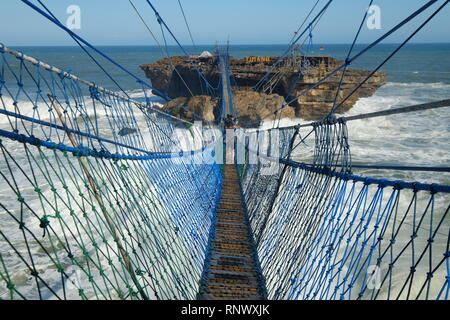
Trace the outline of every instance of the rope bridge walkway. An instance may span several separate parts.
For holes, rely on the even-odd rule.
[[[221,77],[221,86],[222,90],[221,101],[221,111],[222,119],[225,119],[227,115],[231,115],[236,116],[236,113],[234,109],[233,101],[232,88],[230,83],[229,64],[229,56],[225,53],[218,53],[219,66],[219,70]]]
[[[212,241],[210,256],[206,264],[207,270],[202,298],[217,300],[219,299],[260,300],[265,296],[265,290],[250,232],[246,214],[245,206],[242,201],[239,181],[235,165],[224,165],[224,181],[222,187],[222,193],[219,206],[217,212],[217,219],[215,227],[215,232]]]
[[[213,233],[210,240],[210,250],[209,255],[205,262],[205,275],[199,298],[204,299],[213,299],[260,300],[266,297],[265,287],[249,226],[245,204],[242,199],[239,179],[233,157],[233,147],[227,149],[226,142],[223,147],[226,151],[225,162],[223,169],[223,184]],[[221,78],[222,100],[220,106],[222,110],[221,114],[223,120],[229,115],[235,115],[232,97],[232,89],[230,83],[230,75],[228,71],[228,55],[224,53],[218,53],[218,61]]]

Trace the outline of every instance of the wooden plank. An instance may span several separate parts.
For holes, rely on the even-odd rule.
[[[251,239],[244,206],[241,198],[240,187],[236,167],[233,165],[224,165],[224,180],[227,185],[233,187],[223,189],[217,214],[216,232],[215,237],[212,241],[209,263],[201,291],[199,295],[200,299],[207,300],[222,300],[226,299],[251,300],[263,300],[265,291],[263,287],[262,275],[258,272],[256,253]]]

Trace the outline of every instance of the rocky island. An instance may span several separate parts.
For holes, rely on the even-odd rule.
[[[261,121],[266,119],[299,117],[308,120],[318,119],[326,115],[331,109],[342,75],[341,71],[336,73],[318,86],[306,93],[307,89],[316,83],[338,67],[343,62],[331,57],[323,56],[291,56],[284,59],[272,69],[278,57],[248,57],[241,59],[230,58],[229,67],[232,78],[234,104],[239,116],[240,125],[247,127],[258,126]],[[166,110],[177,116],[190,120],[194,119],[193,113],[182,109],[178,106],[179,102],[206,120],[211,121],[218,118],[217,110],[218,99],[205,94],[207,89],[198,72],[199,69],[211,85],[218,88],[220,76],[215,56],[198,56],[196,57],[175,57],[162,59],[152,64],[147,64],[139,66],[151,80],[154,87],[174,98],[177,103],[171,102],[165,105]],[[338,108],[337,113],[346,112],[354,106],[358,99],[372,96],[376,90],[385,84],[387,79],[387,74],[383,72],[377,72],[343,104]],[[369,75],[371,71],[348,69],[341,86],[338,101],[340,101],[353,91],[355,87]],[[254,90],[262,77],[269,71],[268,80]],[[283,104],[287,104],[282,111],[276,114]]]

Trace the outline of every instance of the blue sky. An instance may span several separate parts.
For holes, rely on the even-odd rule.
[[[199,44],[225,43],[229,35],[232,44],[283,44],[288,42],[316,0],[182,0],[195,40]],[[66,21],[68,16],[66,10],[69,5],[78,5],[81,9],[81,30],[75,31],[96,45],[151,45],[155,44],[138,18],[127,0],[42,0],[61,21]],[[61,30],[18,0],[0,0],[0,41],[8,46],[31,45],[74,45],[73,41]],[[369,0],[335,0],[315,31],[314,43],[350,43],[369,3]],[[379,0],[374,2],[381,7],[382,30],[364,28],[359,41],[365,43],[372,41],[427,1],[423,0]],[[152,0],[154,4],[182,43],[189,44],[190,40],[179,8],[177,0]],[[415,38],[412,42],[450,42],[450,5],[440,13],[438,17]],[[155,33],[160,37],[159,27],[154,15],[144,0],[133,0]],[[400,42],[418,25],[419,20],[385,41],[391,43]],[[324,4],[326,0],[321,0],[320,5]],[[439,0],[440,5],[445,0]]]

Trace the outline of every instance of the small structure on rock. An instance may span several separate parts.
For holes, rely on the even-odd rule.
[[[208,51],[203,51],[199,56],[199,58],[210,58],[214,57],[213,54],[212,54]]]

